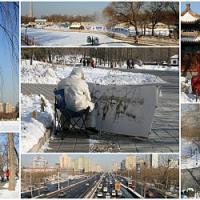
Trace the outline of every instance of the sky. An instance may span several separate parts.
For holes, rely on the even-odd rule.
[[[112,163],[115,162],[121,162],[123,159],[127,154],[114,154],[116,155],[110,154],[72,154],[68,153],[67,155],[71,157],[72,159],[80,157],[82,155],[84,155],[86,157],[91,158],[92,161],[96,164],[97,164],[101,165],[104,169],[108,169],[108,170],[112,168]],[[59,156],[62,154],[51,154],[47,155],[43,154],[42,156],[46,158],[48,160],[49,166],[55,166],[53,165],[57,162],[59,162]],[[22,155],[22,166],[29,166],[32,160],[32,158],[36,156],[37,155]]]
[[[187,2],[182,2],[181,5],[181,12],[185,10],[186,4],[190,3],[191,9],[192,11],[197,13],[200,14],[200,2],[194,2],[190,1],[192,2],[189,1]]]
[[[91,15],[97,13],[101,13],[102,10],[109,5],[109,2],[33,2],[33,16],[36,17],[40,17],[46,15],[56,14],[65,15],[85,15],[89,14]],[[23,16],[24,15],[29,15],[29,2],[22,2],[21,11]]]
[[[123,159],[128,155],[132,155],[131,154],[106,154],[102,153],[101,154],[97,153],[89,154],[82,153],[84,154],[72,154],[68,153],[65,155],[67,155],[73,159],[76,158],[81,157],[79,156],[83,155],[91,159],[95,164],[99,164],[104,170],[108,170],[108,171],[112,169],[112,165],[114,162],[118,162],[120,164]],[[40,155],[44,157],[48,160],[49,166],[54,166],[56,162],[57,164],[59,161],[59,156],[62,154],[47,154],[49,155],[44,154]],[[28,155],[22,155],[22,166],[30,166],[31,164],[32,159],[38,155],[30,154]],[[143,154],[142,154],[138,156],[142,159],[144,159],[145,155]],[[175,154],[173,158],[176,158]],[[167,157],[168,159],[168,156]]]
[[[0,31],[0,92],[0,102],[8,102],[13,104],[14,106],[18,101],[19,103],[19,89],[18,91],[19,85],[19,75],[18,56],[19,40],[18,42],[19,32],[19,25],[18,23],[19,15],[17,11],[17,16],[15,16],[14,17],[13,7],[11,7],[11,3],[9,3],[5,6],[7,6],[11,12],[11,19],[12,20],[8,21],[8,17],[3,16],[0,9],[0,24],[3,25],[7,22],[6,26],[9,30],[11,32],[17,37],[17,40],[14,42],[16,46],[15,51],[15,56],[16,54],[15,58],[12,53],[13,53],[12,49],[8,42],[9,40],[5,33],[1,28]],[[16,20],[13,18],[17,19],[17,24],[13,24]],[[16,58],[17,55],[17,60]]]

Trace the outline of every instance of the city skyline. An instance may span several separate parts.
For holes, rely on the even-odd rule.
[[[136,156],[136,161],[140,160],[149,160],[151,154],[145,154],[147,155],[142,154],[138,155],[139,154],[121,154],[113,156],[112,154],[105,154],[101,155],[97,154],[93,155],[83,154],[72,154],[69,153],[65,154],[53,154],[47,155],[43,154],[39,156],[41,156],[48,160],[48,166],[50,167],[55,166],[56,163],[60,163],[60,156],[65,155],[69,156],[73,161],[73,159],[77,159],[82,156],[83,156],[86,158],[92,159],[90,160],[97,165],[100,165],[102,168],[103,169],[107,171],[111,171],[114,163],[118,163],[119,166],[124,159],[129,156]],[[32,160],[38,155],[23,155],[22,163],[22,167],[30,167]],[[178,156],[176,155],[166,154],[168,155],[163,154],[159,154],[160,158],[159,162],[168,161],[164,158],[166,158],[166,156],[171,156],[171,159],[177,159],[178,161]],[[112,161],[111,159],[112,157]]]

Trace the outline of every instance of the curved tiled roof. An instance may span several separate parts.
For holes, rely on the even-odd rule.
[[[191,23],[192,22],[197,22],[195,21],[200,20],[200,15],[196,13],[193,12],[190,7],[190,4],[187,4],[186,7],[185,12],[184,10],[181,14],[181,22]]]

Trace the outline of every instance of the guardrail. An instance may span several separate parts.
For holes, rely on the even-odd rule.
[[[92,198],[94,197],[95,193],[103,178],[103,174],[100,179],[92,189],[92,190],[87,193],[84,197],[85,199]]]
[[[137,192],[131,188],[127,186],[120,182],[121,186],[123,187],[131,193],[138,197],[139,198],[144,199],[144,197]],[[117,180],[116,179],[116,181],[117,181]]]

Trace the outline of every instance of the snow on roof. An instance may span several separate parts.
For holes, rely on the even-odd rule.
[[[199,17],[197,17],[193,16],[189,11],[187,12],[182,16],[181,17],[181,22],[194,22],[198,20],[199,19],[200,19]]]
[[[200,42],[200,36],[196,37],[183,37],[181,38],[181,42]]]
[[[172,56],[171,55],[171,59],[178,59],[179,56],[177,54]]]

